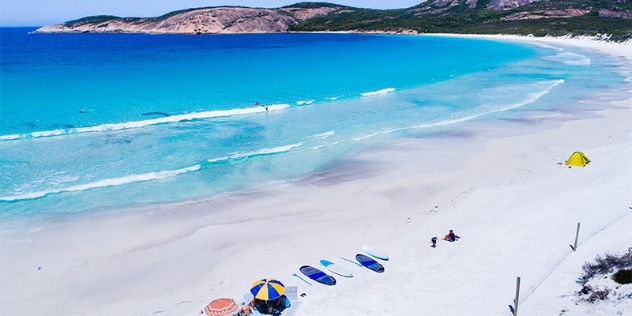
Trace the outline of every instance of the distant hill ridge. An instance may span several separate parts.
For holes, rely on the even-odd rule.
[[[159,34],[207,34],[268,33],[330,31],[393,33],[424,33],[519,34],[548,35],[603,36],[616,41],[626,40],[632,37],[632,0],[552,0],[544,1],[522,0],[431,0],[409,8],[386,10],[366,9],[321,2],[303,2],[275,9],[223,6],[188,9],[171,12],[159,17],[148,18],[105,16],[92,16],[40,28],[35,33],[136,33]]]

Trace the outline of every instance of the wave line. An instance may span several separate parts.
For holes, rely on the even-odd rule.
[[[57,194],[65,192],[69,192],[84,191],[92,189],[126,184],[138,182],[142,182],[167,178],[174,177],[181,174],[197,171],[201,169],[201,165],[198,164],[190,167],[174,170],[167,170],[142,174],[135,174],[117,178],[104,179],[84,184],[72,186],[65,188],[53,189],[8,196],[0,197],[0,202],[12,202],[22,200],[33,199],[43,197],[52,194]]]
[[[297,143],[293,144],[270,148],[261,149],[261,150],[243,153],[236,153],[231,155],[207,160],[207,162],[212,163],[216,163],[227,162],[231,163],[236,161],[241,162],[251,158],[257,157],[277,154],[287,152],[295,148],[301,147],[304,143]]]
[[[362,96],[365,97],[380,95],[386,94],[389,93],[396,91],[396,89],[394,88],[385,88],[387,89],[382,89],[377,91],[361,93]]]
[[[169,116],[146,120],[134,121],[119,123],[114,123],[85,127],[65,129],[60,129],[45,131],[41,131],[24,134],[20,134],[0,135],[0,141],[7,141],[32,138],[50,137],[82,133],[101,132],[115,131],[141,128],[149,126],[161,124],[183,122],[202,119],[207,119],[221,117],[250,114],[262,112],[283,110],[291,106],[285,104],[269,105],[267,108],[263,107],[242,108],[227,110],[219,110],[199,112]]]
[[[386,129],[382,131],[356,137],[351,140],[358,141],[380,135],[412,129],[426,128],[439,126],[443,126],[466,121],[472,120],[479,117],[494,113],[502,112],[517,108],[534,102],[551,91],[551,89],[564,82],[564,80],[562,79],[538,83],[551,83],[548,87],[539,92],[532,93],[527,100],[506,106],[499,109],[495,109],[458,118],[427,123],[407,127]]]

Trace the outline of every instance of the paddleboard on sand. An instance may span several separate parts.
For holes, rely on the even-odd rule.
[[[390,258],[386,254],[376,249],[366,245],[362,245],[362,247],[363,251],[375,258],[387,261]]]
[[[311,279],[323,284],[332,286],[336,284],[336,282],[335,278],[329,275],[318,269],[308,265],[304,265],[306,266],[302,266],[299,270],[304,274]]]
[[[356,260],[365,267],[369,269],[378,273],[382,273],[385,271],[384,266],[379,263],[371,258],[365,255],[361,254],[357,254],[356,256]]]
[[[326,260],[322,259],[324,260],[320,260],[320,264],[327,269],[332,272],[341,276],[348,277],[353,277],[352,273],[343,267],[339,265],[338,265],[333,262]]]

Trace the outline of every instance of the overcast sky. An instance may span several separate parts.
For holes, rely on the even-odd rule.
[[[172,11],[189,8],[227,5],[255,7],[275,8],[295,3],[302,1],[280,0],[222,0],[218,1],[210,0],[182,0],[178,1],[168,0],[0,0],[0,26],[40,26],[59,23],[92,15],[112,15],[124,17],[152,17],[159,16]],[[338,0],[329,2],[357,7],[381,9],[400,8],[405,8],[420,4],[422,0]]]

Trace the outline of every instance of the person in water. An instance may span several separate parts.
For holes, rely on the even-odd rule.
[[[454,230],[449,230],[449,233],[445,235],[446,236],[442,239],[451,242],[457,241],[457,240],[461,237],[457,235],[452,231]]]
[[[259,102],[257,102],[256,101],[255,106],[259,107],[257,106],[261,106]],[[267,112],[268,110],[268,106],[262,106],[264,107]]]

